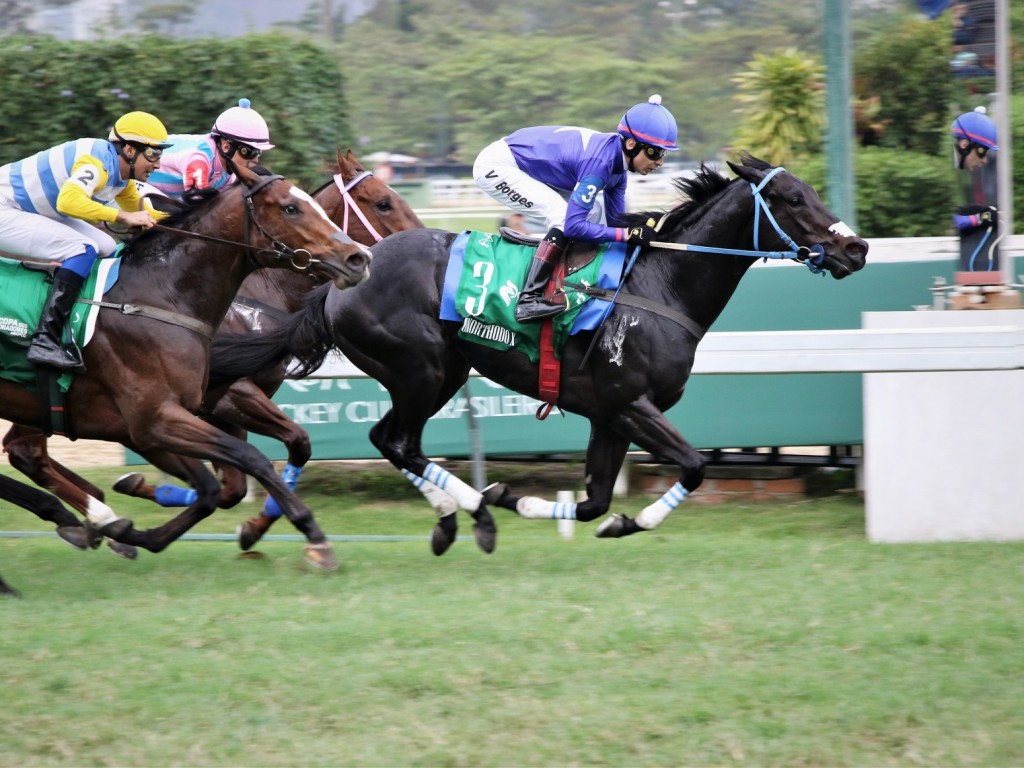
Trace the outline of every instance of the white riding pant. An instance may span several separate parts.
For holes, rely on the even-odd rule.
[[[70,218],[58,221],[36,213],[28,212],[6,205],[0,199],[0,250],[19,256],[24,256],[42,260],[59,261],[84,253],[87,245],[91,245],[101,257],[110,256],[117,248],[117,241],[106,232],[83,220]]]
[[[563,192],[533,178],[519,168],[509,147],[504,141],[499,139],[487,146],[478,154],[473,167],[474,180],[484,192],[507,207],[543,224],[549,229],[555,227],[563,230],[571,190]],[[603,197],[599,195],[588,217],[591,222],[605,224]]]

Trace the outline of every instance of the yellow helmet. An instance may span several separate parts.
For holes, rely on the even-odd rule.
[[[139,111],[134,111],[124,115],[116,121],[108,136],[109,141],[131,142],[164,149],[173,145],[167,142],[168,133],[162,122],[152,114]]]

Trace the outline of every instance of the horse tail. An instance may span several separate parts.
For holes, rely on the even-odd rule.
[[[288,377],[301,378],[307,376],[321,366],[334,345],[325,318],[326,297],[331,285],[326,283],[308,294],[303,308],[289,316],[283,324],[268,332],[259,335],[228,333],[217,333],[212,344],[208,389],[215,389],[275,367],[290,358],[294,361]]]

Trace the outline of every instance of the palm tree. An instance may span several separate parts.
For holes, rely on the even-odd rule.
[[[734,98],[743,106],[735,111],[742,116],[737,129],[734,145],[776,165],[784,165],[795,157],[820,150],[825,122],[824,97],[824,66],[814,58],[804,55],[793,47],[772,55],[756,54],[747,69],[731,79],[739,89]]]

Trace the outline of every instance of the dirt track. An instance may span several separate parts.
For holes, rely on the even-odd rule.
[[[100,466],[124,466],[124,448],[119,444],[100,441],[81,440],[71,441],[63,437],[53,436],[48,440],[48,449],[51,456],[58,461],[71,469]],[[0,428],[4,435],[10,426],[9,422],[0,420]]]

